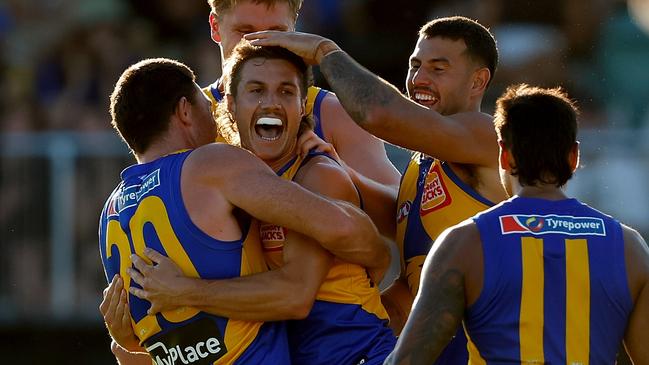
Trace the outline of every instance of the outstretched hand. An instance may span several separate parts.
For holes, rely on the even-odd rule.
[[[105,323],[111,337],[118,345],[130,352],[147,352],[139,345],[139,341],[132,328],[131,317],[127,300],[127,294],[123,287],[123,283],[122,279],[119,275],[115,275],[109,285],[103,292],[103,299],[99,307]]]
[[[297,32],[271,31],[263,31],[244,35],[244,38],[249,41],[252,45],[259,46],[278,46],[289,50],[304,59],[306,63],[313,65],[319,64],[325,55],[341,50],[334,42],[326,38],[313,34]]]
[[[153,314],[164,311],[173,310],[184,305],[180,302],[191,286],[192,279],[185,276],[181,269],[172,261],[167,257],[152,249],[146,248],[143,255],[155,264],[149,264],[143,259],[136,255],[131,255],[131,260],[136,269],[128,268],[127,271],[133,281],[140,285],[142,289],[131,286],[129,292],[139,298],[149,301],[151,304],[148,314]]]

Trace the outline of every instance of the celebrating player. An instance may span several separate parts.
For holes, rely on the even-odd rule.
[[[350,118],[332,93],[316,87],[310,87],[308,91],[306,111],[314,120],[314,130],[319,137],[333,144],[341,158],[355,169],[371,179],[391,187],[396,191],[399,181],[398,172],[387,158],[383,142],[358,127]],[[303,0],[208,0],[211,10],[209,18],[212,39],[220,45],[223,65],[244,34],[266,30],[293,31]],[[223,81],[219,79],[203,90],[212,99],[214,108],[223,96]]]
[[[421,266],[433,242],[443,230],[504,199],[505,193],[499,181],[496,137],[491,116],[480,112],[482,98],[495,72],[498,56],[494,38],[484,26],[464,16],[434,19],[422,27],[412,55],[406,84],[410,100],[401,95],[395,88],[363,68],[331,41],[315,35],[301,33],[263,32],[244,36],[256,44],[282,46],[312,62],[320,64],[321,71],[354,121],[371,133],[391,143],[420,152],[414,155],[403,177],[398,198],[398,211],[395,196],[390,196],[390,190],[364,179],[361,174],[354,176],[365,198],[365,209],[381,227],[383,233],[395,232],[402,256],[402,276],[384,295],[384,302],[391,318],[391,325],[398,333],[408,314],[410,301],[417,294]],[[463,331],[459,332],[438,363],[465,363],[468,356]]]

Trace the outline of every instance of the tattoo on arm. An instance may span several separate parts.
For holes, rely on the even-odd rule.
[[[368,112],[377,107],[387,105],[397,98],[401,97],[400,93],[396,88],[372,73],[359,64],[351,57],[344,52],[336,52],[329,55],[323,59],[320,65],[320,69],[323,74],[347,112],[356,123],[362,126],[367,120],[368,116]]]
[[[465,304],[464,291],[464,279],[462,273],[453,269],[448,269],[441,272],[437,270],[432,270],[427,278],[428,282],[422,282],[421,291],[399,340],[396,348],[390,359],[396,364],[402,362],[410,364],[431,364],[439,355],[456,333],[463,317]]]

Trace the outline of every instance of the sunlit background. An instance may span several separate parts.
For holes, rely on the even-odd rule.
[[[147,57],[171,57],[183,61],[195,70],[203,86],[220,77],[219,47],[209,38],[207,1],[200,0],[4,0],[0,2],[0,257],[0,356],[3,363],[40,364],[113,364],[108,338],[97,309],[105,282],[98,251],[97,224],[102,203],[118,181],[120,171],[134,160],[109,126],[108,96],[121,72],[130,64]],[[494,31],[502,58],[493,84],[482,109],[491,113],[495,99],[510,83],[526,82],[540,86],[564,86],[581,108],[582,167],[569,187],[569,192],[649,235],[649,39],[642,27],[649,28],[649,3],[644,0],[630,0],[632,14],[623,0],[480,0],[470,1],[306,0],[297,29],[323,34],[335,40],[366,67],[403,89],[408,57],[416,41],[416,31],[426,21],[437,16],[462,14],[476,19]],[[390,157],[402,169],[409,153],[389,147]]]

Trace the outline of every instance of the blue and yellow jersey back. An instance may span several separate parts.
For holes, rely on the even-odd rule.
[[[530,198],[515,197],[473,218],[482,239],[484,270],[483,289],[477,301],[466,311],[465,326],[469,340],[470,364],[539,363],[562,364],[614,364],[633,304],[627,281],[621,223],[573,199],[554,201]]]
[[[401,180],[398,203],[396,241],[401,253],[402,276],[406,277],[411,294],[416,297],[419,287],[422,266],[433,243],[444,230],[492,206],[492,202],[483,197],[458,177],[447,163],[419,153],[414,153]],[[435,364],[455,364],[466,363],[468,358],[465,335],[461,330],[454,338],[441,354]]]
[[[171,258],[187,276],[208,279],[232,278],[261,272],[267,270],[258,236],[258,229],[253,222],[244,223],[242,229],[243,234],[241,240],[224,242],[212,238],[194,225],[184,205],[181,194],[180,179],[183,163],[191,151],[185,151],[166,156],[149,163],[130,166],[121,173],[122,181],[112,193],[104,207],[100,220],[99,243],[101,255],[107,279],[119,274],[123,277],[126,290],[132,285],[136,285],[125,272],[131,266],[130,255],[134,253],[142,256],[145,247],[152,248]],[[285,324],[281,322],[269,323],[238,321],[216,316],[188,307],[147,316],[150,303],[129,294],[129,304],[135,332],[157,364],[238,364],[261,363],[290,363]]]
[[[365,268],[335,258],[333,263],[317,294],[315,303],[309,315],[304,320],[288,322],[289,342],[292,361],[296,364],[359,364],[362,360],[366,364],[381,364],[394,347],[396,340],[392,332],[387,326],[388,316],[381,302],[378,288],[371,282]],[[260,232],[262,244],[269,265],[274,268],[282,266],[282,251],[287,231],[282,227],[266,224],[260,224]],[[296,157],[276,173],[285,179],[292,180],[300,169],[308,160],[322,153],[312,153],[304,158]]]
[[[323,100],[329,92],[326,90],[313,86],[308,88],[306,110],[307,115],[311,115],[314,121],[314,131],[321,139],[326,140],[321,121],[321,105]],[[212,84],[202,89],[204,93],[212,102],[212,112],[215,114],[218,103],[224,98],[219,88],[220,79]],[[216,142],[225,142],[221,136],[219,136]]]

